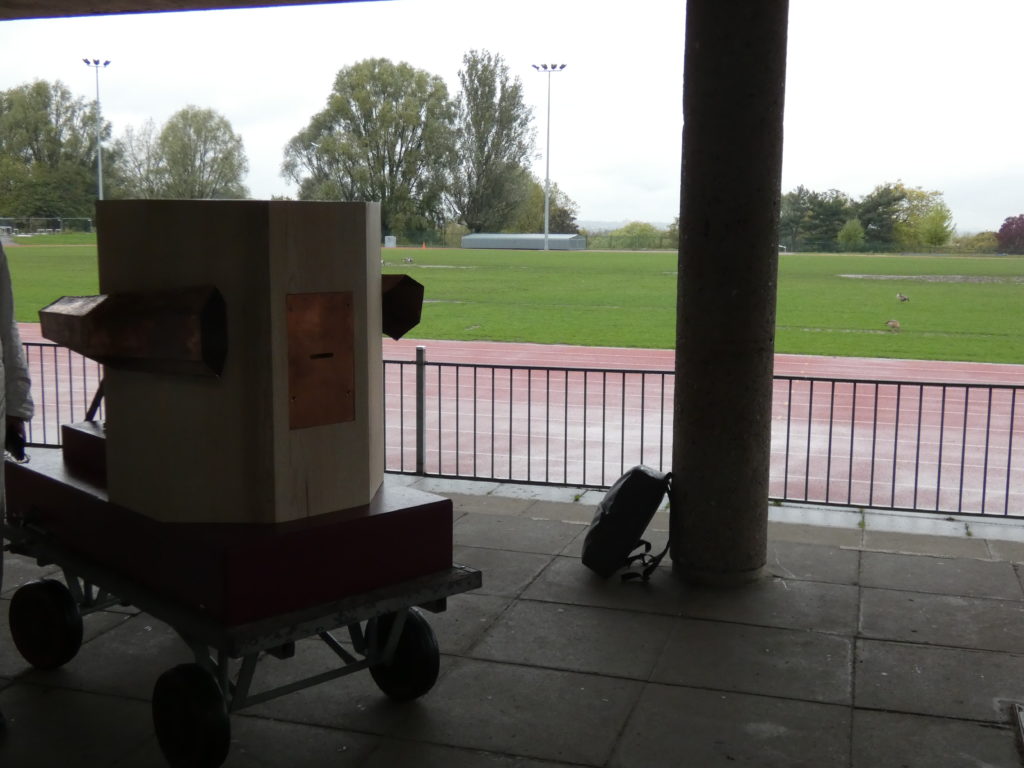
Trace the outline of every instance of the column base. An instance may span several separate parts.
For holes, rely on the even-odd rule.
[[[763,565],[755,569],[744,571],[714,571],[695,568],[684,563],[673,562],[672,570],[674,576],[689,584],[697,586],[718,587],[725,588],[742,586],[758,581],[766,575],[766,566]]]

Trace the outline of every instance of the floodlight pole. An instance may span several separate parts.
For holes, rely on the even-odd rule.
[[[95,70],[96,96],[96,116],[95,127],[97,159],[97,199],[103,201],[102,149],[101,148],[101,116],[100,103],[99,72],[101,68],[105,68],[111,63],[109,59],[102,62],[98,59],[91,60],[83,58],[84,63]]]
[[[545,177],[544,220],[544,251],[549,250],[549,221],[550,199],[550,140],[551,106],[551,73],[562,71],[567,65],[544,64],[540,65],[532,65],[535,70],[545,72],[547,76],[547,99],[546,144],[545,158],[546,162]]]

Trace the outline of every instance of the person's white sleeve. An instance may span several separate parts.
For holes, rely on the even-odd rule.
[[[28,420],[32,418],[34,407],[31,392],[31,381],[18,329],[15,321],[12,285],[6,255],[0,246],[0,340],[2,344],[4,381],[5,385],[6,415]]]

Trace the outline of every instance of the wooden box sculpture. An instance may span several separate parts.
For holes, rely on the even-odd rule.
[[[226,322],[225,356],[220,376],[173,375],[108,366],[103,380],[106,406],[107,484],[110,501],[165,522],[283,522],[368,503],[382,484],[384,466],[378,204],[241,201],[107,201],[97,205],[100,292],[106,295],[139,294],[212,286],[222,295]]]
[[[107,201],[97,205],[100,297],[65,297],[39,312],[44,336],[104,363],[105,424],[67,425],[62,458],[43,452],[7,478],[14,490],[11,516],[34,520],[75,549],[221,621],[238,623],[318,604],[448,568],[452,557],[452,501],[408,488],[382,486],[384,465],[381,331],[397,338],[418,322],[424,289],[408,276],[380,276],[378,204],[238,201]]]

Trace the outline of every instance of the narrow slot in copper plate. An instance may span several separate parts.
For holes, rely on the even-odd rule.
[[[292,430],[355,420],[354,331],[352,292],[327,292],[318,293],[290,294],[286,296],[289,389],[289,425]]]

